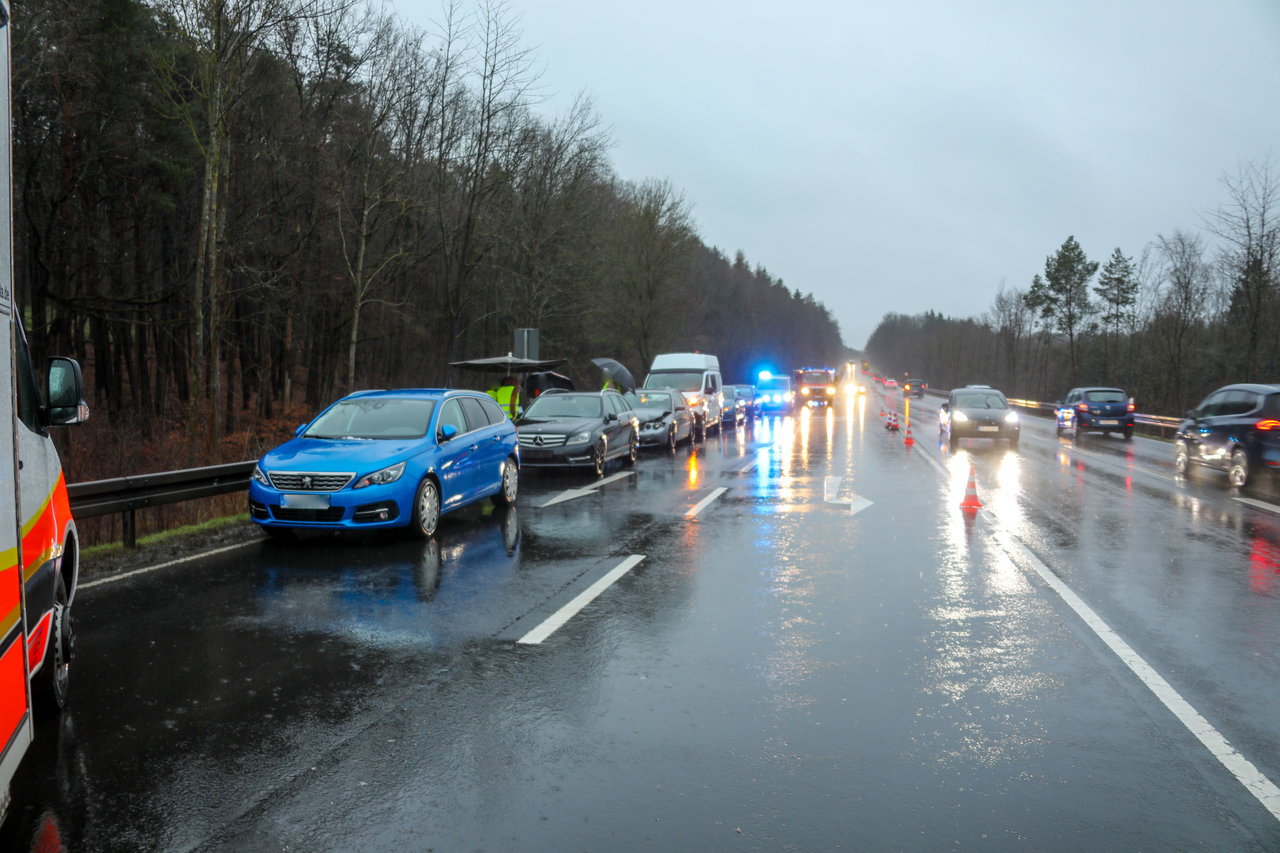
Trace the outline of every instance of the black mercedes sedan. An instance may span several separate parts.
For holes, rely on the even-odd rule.
[[[555,467],[578,466],[593,467],[597,476],[602,475],[609,459],[621,458],[627,466],[635,463],[639,441],[639,420],[622,395],[612,390],[593,392],[567,392],[551,390],[543,393],[527,408],[516,424],[522,467]]]

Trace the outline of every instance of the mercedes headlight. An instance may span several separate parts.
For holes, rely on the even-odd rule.
[[[589,431],[583,431],[569,437],[566,441],[566,445],[584,444],[590,441],[591,436]]]

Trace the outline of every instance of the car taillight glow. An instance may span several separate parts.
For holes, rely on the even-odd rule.
[[[1084,402],[1080,402],[1076,407],[1079,411],[1084,412],[1088,412],[1088,404]]]
[[[1135,405],[1132,401],[1127,404],[1126,411],[1129,413],[1133,413],[1135,410]]]
[[[1260,421],[1256,424],[1256,428],[1263,431],[1268,431],[1280,429],[1280,420],[1272,419],[1265,419]]]

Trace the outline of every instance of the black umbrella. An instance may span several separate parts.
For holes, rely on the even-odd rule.
[[[565,363],[567,359],[530,359],[518,357],[509,354],[505,356],[450,362],[451,366],[467,368],[483,372],[491,372],[511,374],[547,370]]]
[[[626,391],[635,392],[637,384],[628,369],[616,360],[609,358],[593,358],[592,362],[601,368],[609,378],[613,380]]]

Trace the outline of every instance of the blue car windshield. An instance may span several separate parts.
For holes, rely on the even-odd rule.
[[[433,400],[417,399],[366,398],[339,401],[314,421],[304,433],[304,437],[336,439],[412,439],[425,437],[435,404]]]

